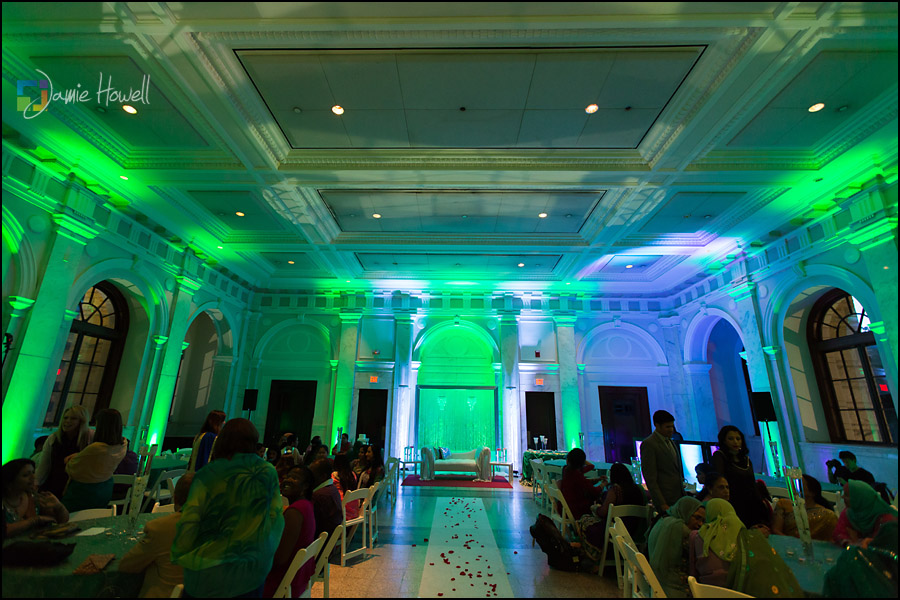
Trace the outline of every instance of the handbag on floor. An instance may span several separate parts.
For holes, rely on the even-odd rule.
[[[531,534],[542,550],[547,555],[549,567],[565,571],[577,571],[579,567],[579,552],[568,543],[559,531],[550,518],[542,514],[537,517],[535,524],[530,527]]]

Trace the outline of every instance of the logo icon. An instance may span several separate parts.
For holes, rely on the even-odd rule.
[[[43,112],[47,107],[52,96],[52,85],[49,78],[43,71],[37,70],[44,78],[36,80],[17,80],[17,110],[22,112],[24,117],[28,119],[34,118]],[[39,91],[39,98],[34,98],[31,94]]]

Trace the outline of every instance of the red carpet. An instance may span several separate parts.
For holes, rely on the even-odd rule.
[[[477,482],[470,479],[465,479],[453,478],[453,476],[444,476],[438,475],[435,480],[423,481],[416,475],[409,475],[403,481],[401,485],[431,487],[456,487],[479,488],[508,489],[512,489],[511,484],[503,476],[494,476],[492,482]]]

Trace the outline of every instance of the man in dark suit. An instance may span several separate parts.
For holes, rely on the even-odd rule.
[[[671,439],[675,431],[674,416],[664,410],[659,410],[653,414],[654,432],[641,443],[641,470],[654,505],[659,513],[663,513],[683,495],[683,484],[684,480],[680,455]]]

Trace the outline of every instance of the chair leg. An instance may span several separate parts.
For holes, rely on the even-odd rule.
[[[330,598],[329,590],[330,572],[330,566],[326,559],[323,571],[324,578],[323,585],[323,598]]]

